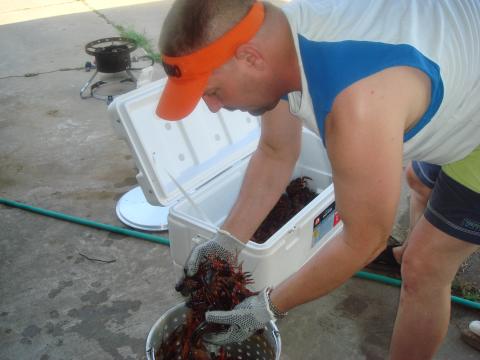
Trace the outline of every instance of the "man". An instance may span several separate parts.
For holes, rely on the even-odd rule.
[[[279,198],[288,183],[299,154],[302,124],[314,131],[323,139],[331,162],[337,208],[344,222],[343,232],[331,241],[296,273],[274,289],[268,289],[238,305],[232,312],[208,312],[206,320],[232,325],[225,333],[212,336],[210,340],[220,344],[243,340],[268,321],[281,316],[294,307],[322,296],[338,287],[382,252],[392,227],[400,194],[402,165],[408,163],[407,179],[412,191],[412,229],[406,247],[393,250],[395,258],[402,262],[403,287],[390,350],[392,359],[431,359],[446,335],[450,311],[450,285],[460,264],[480,246],[480,3],[476,0],[449,1],[359,0],[292,1],[281,10],[273,5],[249,0],[211,0],[199,1],[177,0],[165,20],[160,42],[164,66],[169,78],[156,112],[163,119],[178,120],[189,114],[201,97],[213,113],[221,108],[238,109],[262,116],[262,134],[258,148],[252,157],[237,201],[217,237],[193,249],[186,266],[187,273],[195,273],[199,262],[207,253],[228,257],[242,248]]]

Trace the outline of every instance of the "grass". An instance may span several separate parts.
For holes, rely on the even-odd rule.
[[[160,53],[155,50],[150,39],[146,38],[145,33],[140,33],[130,27],[126,28],[120,25],[115,25],[115,27],[119,33],[121,37],[129,38],[135,42],[137,46],[144,49],[148,56],[152,58],[156,62],[160,62],[161,57]]]
[[[452,294],[466,299],[471,301],[480,302],[480,290],[471,284],[466,282],[462,282],[455,279],[452,285]]]

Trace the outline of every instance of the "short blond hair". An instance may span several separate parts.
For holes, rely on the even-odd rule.
[[[159,48],[161,53],[169,56],[181,56],[190,53],[203,47],[218,38],[230,29],[242,19],[249,11],[255,0],[177,0],[174,3],[167,16],[163,25],[159,43]]]

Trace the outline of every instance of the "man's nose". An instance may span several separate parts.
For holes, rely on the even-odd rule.
[[[206,95],[205,94],[202,98],[211,112],[215,113],[219,111],[222,107],[224,105],[220,102],[216,96]]]

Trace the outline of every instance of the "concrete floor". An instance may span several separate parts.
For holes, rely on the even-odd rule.
[[[124,142],[116,138],[107,115],[105,103],[94,99],[80,100],[78,93],[91,74],[83,71],[83,63],[92,59],[83,49],[86,42],[117,34],[111,23],[134,27],[156,43],[161,23],[172,1],[104,1],[24,0],[0,5],[0,42],[2,49],[0,66],[0,196],[41,207],[120,226],[115,214],[116,201],[136,184],[136,171],[130,150]],[[168,247],[45,217],[0,205],[0,359],[143,359],[146,335],[157,318],[180,299],[173,289],[175,279]],[[386,359],[399,293],[398,289],[358,279],[353,279],[328,296],[296,309],[279,324],[283,342],[282,359]],[[448,336],[436,359],[478,359],[480,354],[459,340],[459,329],[477,317],[478,313],[454,305]],[[124,6],[109,7],[110,2]]]

